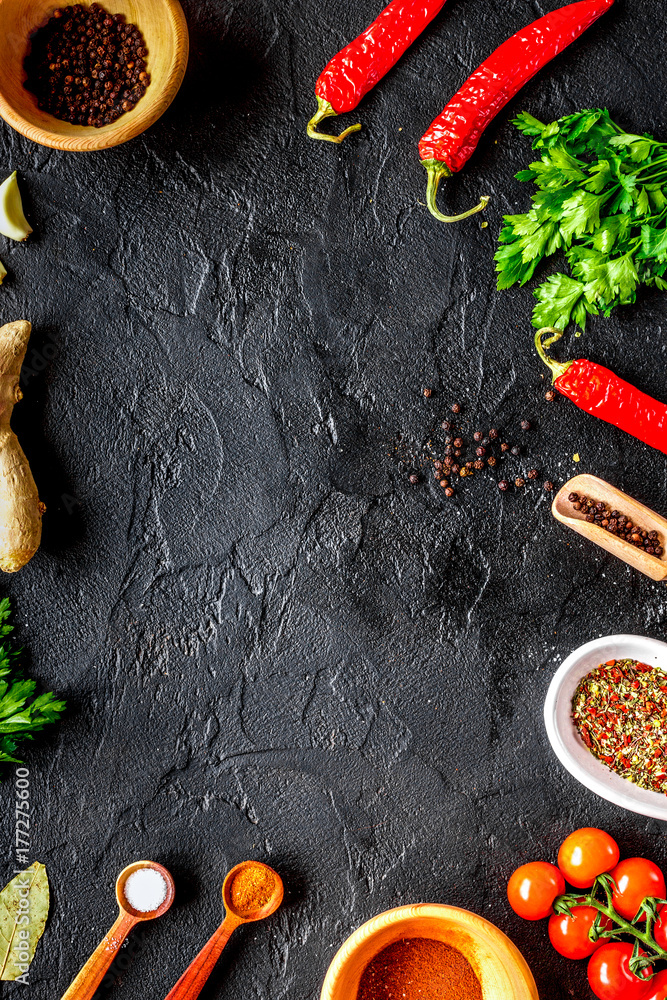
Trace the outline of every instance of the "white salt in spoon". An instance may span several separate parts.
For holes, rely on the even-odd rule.
[[[120,873],[116,885],[116,894],[120,910],[118,918],[81,970],[64,995],[62,1000],[90,1000],[96,992],[106,973],[116,957],[121,946],[134,926],[140,922],[154,919],[163,915],[170,907],[174,899],[175,889],[172,876],[163,866],[151,861],[139,861],[128,866]]]

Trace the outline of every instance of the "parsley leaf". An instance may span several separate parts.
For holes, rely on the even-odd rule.
[[[514,122],[521,132],[530,138],[540,157],[516,176],[522,182],[533,182],[536,187],[529,212],[506,217],[495,258],[499,290],[530,281],[542,261],[563,250],[572,274],[558,273],[546,279],[534,292],[537,302],[533,315],[534,325],[563,329],[571,322],[584,329],[588,315],[609,314],[616,306],[634,302],[642,284],[667,291],[667,143],[657,142],[652,136],[627,133],[611,120],[607,109],[589,109],[565,117],[546,125],[524,111]]]
[[[52,693],[44,693],[35,697],[36,681],[21,677],[15,662],[21,651],[12,649],[9,645],[3,642],[0,646],[0,708],[0,763],[21,762],[16,756],[18,740],[32,739],[32,734],[59,720],[66,707],[65,702],[57,699]],[[6,598],[0,601],[0,636],[5,637],[13,631],[13,627],[7,623],[11,612],[9,602]]]

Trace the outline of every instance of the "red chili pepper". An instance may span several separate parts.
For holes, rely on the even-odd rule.
[[[545,354],[545,349],[562,337],[562,331],[551,328],[544,328],[536,333],[535,342],[540,357],[552,369],[554,387],[570,399],[580,408],[616,426],[652,447],[667,454],[667,405],[657,401],[617,376],[606,368],[584,359],[563,363],[556,362]],[[552,333],[551,337],[543,343],[542,338],[545,333]]]
[[[490,200],[485,196],[475,208],[461,215],[450,217],[442,215],[437,208],[436,197],[440,180],[460,170],[475,150],[483,131],[498,113],[537,72],[577,38],[613,4],[614,0],[582,0],[548,14],[517,33],[501,45],[468,79],[423,136],[419,144],[419,156],[428,173],[427,198],[428,208],[437,219],[444,222],[458,221],[484,209]]]
[[[361,129],[361,123],[351,126],[338,136],[318,132],[317,127],[324,119],[353,110],[367,93],[384,77],[442,8],[447,0],[392,0],[373,23],[356,39],[343,48],[327,65],[318,79],[315,90],[318,104],[318,111],[308,124],[307,131],[311,138],[340,143],[351,133]]]

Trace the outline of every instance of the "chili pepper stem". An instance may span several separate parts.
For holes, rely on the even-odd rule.
[[[317,131],[318,125],[327,118],[337,116],[337,114],[329,102],[317,96],[318,110],[308,123],[307,128],[307,133],[310,138],[332,142],[338,144],[342,143],[345,138],[352,133],[361,130],[361,122],[347,128],[339,135],[331,135]]]
[[[545,349],[549,347],[560,339],[563,335],[564,331],[551,327],[545,327],[538,330],[535,335],[535,344],[538,354],[543,362],[549,367],[552,373],[552,384],[570,368],[572,362],[558,362],[548,356]],[[545,333],[549,333],[552,335],[544,342],[542,338]]]
[[[480,200],[479,204],[466,212],[455,216],[445,216],[439,211],[436,201],[439,186],[441,179],[452,177],[452,172],[443,162],[436,160],[422,160],[421,162],[427,172],[427,206],[432,215],[441,222],[450,223],[458,222],[484,210],[490,201],[489,196],[483,196]]]

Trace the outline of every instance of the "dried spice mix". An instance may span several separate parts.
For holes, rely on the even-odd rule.
[[[573,720],[582,739],[592,754],[616,773],[644,789],[667,793],[667,739],[665,731],[667,716],[667,676],[663,671],[631,659],[609,660],[585,676],[578,685],[573,698]]]
[[[124,14],[111,14],[95,2],[89,8],[80,4],[56,9],[49,21],[34,34],[30,52],[25,61],[26,78],[25,87],[37,97],[39,107],[61,120],[82,126],[101,127],[112,123],[135,106],[144,94],[150,82],[150,76],[146,68],[147,46],[138,26],[126,22]]]

